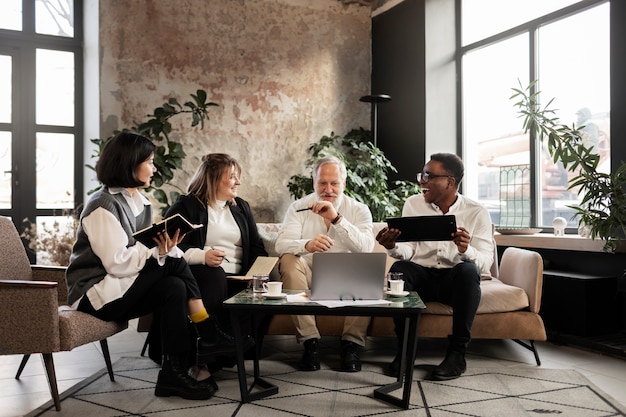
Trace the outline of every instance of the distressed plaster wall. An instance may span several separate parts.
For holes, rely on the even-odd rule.
[[[288,204],[292,201],[286,186],[291,175],[303,172],[309,144],[332,131],[342,135],[351,129],[370,126],[370,107],[358,99],[370,92],[371,40],[370,7],[358,4],[344,4],[336,0],[100,0],[101,98],[102,137],[108,137],[113,130],[131,126],[134,121],[140,121],[169,97],[176,97],[182,102],[198,88],[206,90],[210,100],[221,105],[210,109],[210,120],[203,130],[190,127],[189,120],[175,121],[172,137],[182,142],[187,153],[183,171],[176,174],[175,181],[180,188],[185,188],[202,155],[211,152],[226,152],[236,157],[244,167],[239,195],[251,203],[258,221],[280,221]]]

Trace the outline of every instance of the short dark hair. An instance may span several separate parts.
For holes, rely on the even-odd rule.
[[[431,155],[431,160],[437,161],[441,163],[444,169],[450,173],[455,179],[457,189],[464,176],[464,166],[463,162],[460,157],[454,154],[448,153],[436,153]]]
[[[137,177],[136,172],[137,167],[148,159],[154,152],[156,147],[151,140],[141,135],[125,131],[119,133],[110,139],[105,145],[101,152],[95,168],[98,180],[107,187],[114,187],[133,188],[143,186],[144,182],[140,181]]]

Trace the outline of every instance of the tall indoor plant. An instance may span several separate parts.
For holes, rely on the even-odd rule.
[[[342,137],[331,132],[329,136],[324,136],[316,143],[311,144],[308,149],[310,156],[306,164],[307,169],[311,169],[318,158],[330,155],[338,157],[346,164],[347,172],[346,188],[345,193],[368,206],[372,214],[374,221],[383,221],[388,217],[399,216],[404,202],[409,196],[420,192],[419,184],[409,181],[395,181],[392,189],[389,184],[387,172],[398,172],[381,150],[372,144],[370,131],[361,128],[352,130]],[[296,199],[313,192],[312,179],[310,175],[292,175],[288,185],[289,193]]]
[[[176,169],[181,169],[183,161],[186,155],[181,144],[171,139],[169,135],[172,129],[170,121],[172,117],[186,114],[191,116],[191,127],[199,126],[203,129],[205,121],[209,119],[208,112],[209,107],[219,105],[212,102],[207,102],[207,95],[204,90],[198,89],[195,94],[190,94],[191,99],[181,105],[176,98],[170,98],[161,106],[154,109],[153,114],[148,115],[149,119],[141,123],[137,123],[131,128],[122,130],[135,132],[152,139],[157,146],[155,153],[154,161],[157,171],[153,177],[151,187],[147,190],[152,192],[154,198],[162,205],[160,209],[162,215],[166,212],[172,202],[178,198],[180,189],[171,183]],[[81,209],[74,210],[64,210],[62,215],[66,220],[61,222],[55,219],[51,224],[43,222],[40,229],[28,219],[24,219],[25,228],[21,234],[27,250],[35,253],[39,263],[65,266],[68,265],[72,247],[75,241],[78,224],[77,216]],[[106,143],[120,131],[116,131],[106,139],[90,139],[97,147],[93,156],[97,158]],[[169,184],[175,189],[167,194],[161,187],[165,184]],[[89,191],[90,195],[100,187]],[[95,169],[92,165],[87,164],[88,168]]]
[[[199,126],[204,129],[205,120],[209,120],[208,107],[219,105],[213,102],[207,102],[207,92],[199,88],[195,94],[190,94],[191,99],[181,105],[176,98],[170,98],[161,106],[154,109],[153,114],[148,115],[149,119],[141,123],[136,123],[133,127],[122,130],[131,131],[150,138],[157,146],[155,153],[154,161],[157,171],[153,177],[151,187],[147,190],[152,192],[154,198],[162,205],[160,209],[162,215],[166,212],[172,202],[176,201],[182,190],[171,183],[176,170],[182,168],[182,164],[186,154],[181,143],[172,140],[169,135],[172,131],[171,118],[187,114],[191,116],[191,127]],[[106,142],[120,131],[116,131],[106,139],[90,139],[98,147],[93,157],[97,158]],[[176,188],[168,194],[161,188],[164,184],[168,184]],[[93,170],[93,166],[88,165]]]
[[[535,91],[536,81],[525,88],[514,88],[514,93],[511,98],[517,100],[515,106],[524,120],[524,130],[540,140],[547,140],[548,150],[555,163],[559,160],[566,169],[575,175],[569,180],[569,189],[577,189],[582,198],[579,205],[568,206],[576,211],[580,224],[588,227],[591,238],[599,238],[605,242],[604,251],[615,252],[619,241],[623,240],[626,234],[626,164],[622,163],[618,169],[610,174],[597,171],[600,157],[594,149],[584,143],[583,126],[569,126],[559,123],[554,110],[550,108],[553,100],[550,100],[543,108],[539,102],[540,91]]]

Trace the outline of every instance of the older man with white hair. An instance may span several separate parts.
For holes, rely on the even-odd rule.
[[[312,273],[312,254],[316,252],[372,252],[374,245],[372,214],[367,206],[344,194],[347,175],[345,164],[337,157],[324,157],[317,161],[313,169],[313,183],[315,191],[291,204],[286,213],[281,230],[276,242],[276,249],[281,255],[279,268],[284,287],[288,289],[305,290],[310,288]],[[369,317],[345,317],[341,345],[341,370],[347,372],[357,372],[362,369],[357,347],[365,345]],[[300,370],[311,371],[320,370],[319,345],[320,334],[317,328],[314,316],[292,316],[296,330],[296,336],[299,343],[303,343],[305,348],[301,363]]]

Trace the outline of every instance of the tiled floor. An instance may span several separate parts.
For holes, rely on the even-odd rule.
[[[541,342],[537,344],[543,368],[552,368],[576,369],[606,393],[626,406],[626,360],[598,354],[567,346],[560,346],[547,342]],[[20,380],[15,380],[14,375],[21,359],[19,356],[0,356],[0,417],[22,416],[50,400],[49,388],[40,356],[34,355],[26,367]],[[494,341],[473,341],[468,358],[468,367],[523,367],[534,366],[534,359],[531,353],[513,342],[496,340]],[[65,390],[104,367],[104,363],[100,350],[99,344],[90,344],[69,352],[63,352],[54,355],[57,377],[60,391]],[[136,332],[136,321],[132,321],[128,330],[108,340],[113,362],[121,357],[139,356],[146,334]],[[376,361],[379,357],[382,364],[388,362],[395,352],[392,338],[379,338],[368,344],[367,351],[361,355],[363,360]],[[421,361],[435,364],[440,360],[443,341],[420,341],[417,363]],[[282,338],[284,343],[295,343],[293,336],[268,336],[267,340]]]

